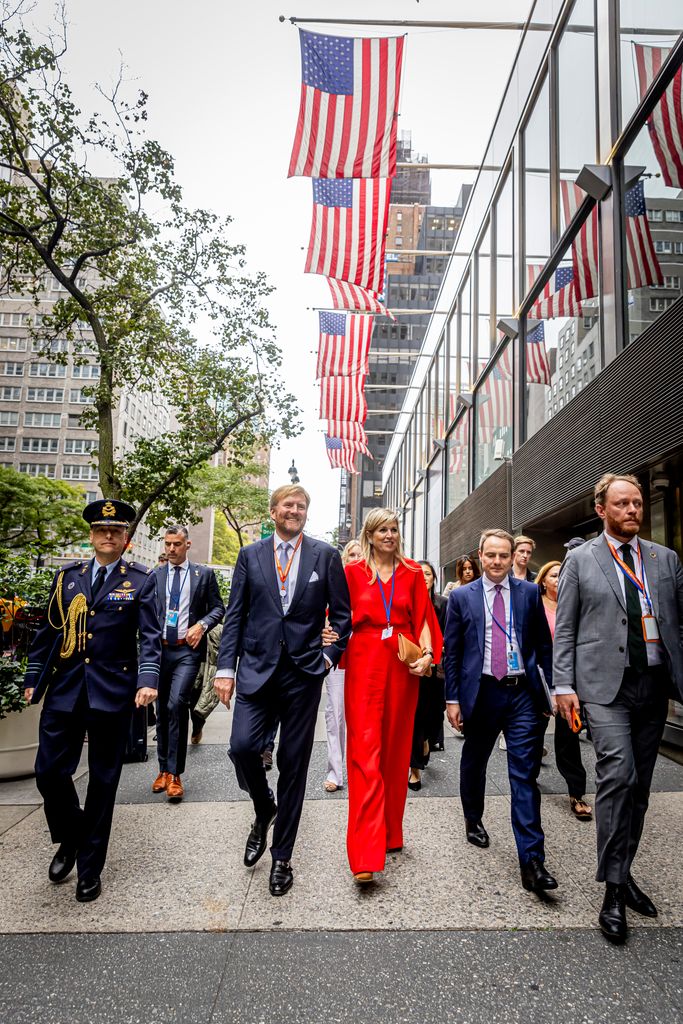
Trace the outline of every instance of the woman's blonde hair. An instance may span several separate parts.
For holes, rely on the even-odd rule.
[[[342,563],[345,567],[351,560],[351,551],[355,548],[360,548],[360,541],[355,538],[347,542],[343,549],[341,555]],[[362,551],[361,556],[362,558]]]
[[[396,511],[385,508],[374,508],[367,513],[360,532],[359,539],[363,558],[370,572],[370,583],[374,584],[377,577],[377,570],[374,560],[370,537],[379,527],[395,522],[398,528],[398,517]],[[398,541],[396,551],[396,557],[400,563],[407,565],[406,558],[403,550],[402,539],[399,526]]]
[[[553,567],[557,566],[561,568],[561,561],[553,560],[544,564],[539,570],[534,581],[539,587],[542,594],[545,593],[545,578]]]

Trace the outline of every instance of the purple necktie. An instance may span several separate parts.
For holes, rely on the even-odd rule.
[[[504,602],[501,585],[495,585],[496,592],[493,604],[491,643],[491,667],[492,675],[497,679],[503,679],[507,674],[506,641],[504,626],[506,619]]]

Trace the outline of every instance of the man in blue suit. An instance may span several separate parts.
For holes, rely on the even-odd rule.
[[[239,777],[251,795],[256,817],[246,843],[244,863],[251,868],[266,850],[268,829],[274,823],[269,889],[274,897],[289,891],[294,880],[290,861],[300,819],[323,679],[341,657],[351,631],[349,592],[339,553],[328,544],[303,535],[310,498],[300,485],[285,485],[272,493],[269,511],[275,525],[275,535],[241,549],[236,564],[224,626],[214,687],[222,702],[229,707],[237,679],[237,687],[229,752]],[[279,772],[277,805],[268,784],[261,754],[274,722],[280,720],[277,760]],[[321,633],[328,613],[330,625],[340,639],[323,649]]]
[[[490,529],[483,532],[478,550],[483,577],[450,592],[444,638],[444,663],[448,720],[465,735],[460,768],[460,790],[468,842],[485,849],[490,840],[482,822],[484,807],[487,763],[501,729],[506,739],[511,796],[511,816],[524,888],[538,893],[557,888],[557,882],[544,868],[544,838],[540,817],[540,794],[537,783],[543,748],[543,739],[550,710],[550,694],[539,673],[541,667],[549,686],[552,680],[552,641],[538,586],[510,577],[514,538],[504,530]]]

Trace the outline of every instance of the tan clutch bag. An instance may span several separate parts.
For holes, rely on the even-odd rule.
[[[400,661],[404,663],[411,664],[422,657],[422,650],[418,646],[403,635],[398,633],[398,656]]]

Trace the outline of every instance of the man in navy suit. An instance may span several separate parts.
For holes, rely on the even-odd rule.
[[[241,782],[246,785],[254,804],[255,819],[246,844],[244,864],[254,866],[266,849],[268,830],[274,821],[270,894],[280,897],[292,887],[293,875],[290,861],[301,814],[323,678],[341,657],[351,630],[349,593],[339,553],[328,544],[303,535],[310,498],[300,485],[286,485],[272,492],[269,511],[275,526],[274,536],[240,549],[233,577],[214,686],[222,702],[229,707],[237,679],[237,686],[229,753]],[[281,723],[277,757],[279,773],[277,805],[270,789],[261,756],[266,739],[276,719]],[[330,625],[340,639],[323,649],[321,633],[328,613]]]
[[[44,697],[36,762],[36,784],[44,800],[44,809],[53,842],[60,844],[47,872],[52,883],[62,883],[78,863],[77,901],[94,901],[101,893],[100,875],[105,862],[116,795],[133,707],[143,707],[156,700],[161,652],[154,577],[146,566],[121,559],[128,542],[128,526],[135,518],[135,509],[123,501],[103,499],[88,504],[82,515],[89,524],[94,558],[66,565],[56,573],[50,594],[47,617],[31,645],[25,683],[25,698],[35,704]],[[85,803],[82,809],[72,780],[88,735],[88,781]]]
[[[557,882],[544,868],[544,838],[540,817],[540,794],[537,783],[551,698],[539,674],[540,665],[549,686],[552,681],[552,641],[538,586],[510,577],[514,538],[504,530],[490,529],[483,532],[478,550],[483,577],[450,592],[444,637],[447,714],[451,725],[465,734],[460,769],[460,790],[468,841],[479,848],[487,848],[490,840],[482,822],[484,806],[487,763],[501,729],[506,739],[511,796],[511,820],[517,846],[523,887],[538,893],[557,888]]]
[[[186,526],[174,525],[167,528],[164,539],[167,562],[155,569],[159,618],[162,628],[162,655],[159,692],[157,730],[157,749],[159,773],[152,786],[154,793],[165,793],[170,802],[178,803],[185,796],[182,779],[186,764],[191,692],[207,645],[205,634],[222,620],[225,610],[214,571],[208,567],[190,562],[188,556],[191,543]]]

